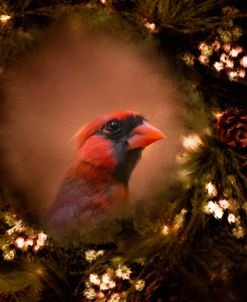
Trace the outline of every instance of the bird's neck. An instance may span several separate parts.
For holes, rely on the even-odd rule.
[[[70,185],[74,187],[73,191],[81,192],[85,195],[91,196],[93,203],[101,208],[107,208],[113,203],[121,201],[125,201],[128,197],[128,184],[120,182],[115,178],[114,170],[104,167],[97,167],[85,161],[81,161],[73,164],[70,169],[66,177],[66,181],[69,181]],[[76,191],[74,186],[78,186],[77,187]]]
[[[78,160],[72,164],[67,174],[66,178],[69,179],[82,179],[89,184],[92,183],[95,185],[97,184],[110,183],[115,182],[114,175],[114,170],[112,167],[100,166],[96,166],[93,164],[87,161],[83,160]]]

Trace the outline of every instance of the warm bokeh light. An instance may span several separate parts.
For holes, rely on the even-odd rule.
[[[6,24],[11,18],[11,16],[10,15],[2,14],[0,17],[0,21],[4,24]]]

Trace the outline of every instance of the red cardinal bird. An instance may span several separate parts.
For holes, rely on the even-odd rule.
[[[49,217],[49,222],[50,226],[61,229],[70,228],[80,225],[84,225],[93,219],[97,221],[97,217],[100,217],[104,211],[116,202],[126,200],[128,193],[128,181],[131,173],[140,158],[143,148],[164,137],[164,134],[145,120],[143,116],[135,112],[128,111],[110,114],[100,117],[92,121],[80,130],[77,135],[78,141],[78,147],[75,154],[74,160],[58,193]]]

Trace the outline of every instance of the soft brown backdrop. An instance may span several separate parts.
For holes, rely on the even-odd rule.
[[[141,43],[125,43],[122,38],[116,39],[106,34],[88,30],[83,26],[76,27],[71,25],[57,29],[47,35],[47,40],[33,54],[19,60],[7,74],[3,90],[7,111],[7,122],[1,130],[2,142],[4,147],[5,179],[12,187],[24,192],[23,206],[36,215],[44,215],[51,204],[67,169],[70,161],[75,142],[70,139],[84,124],[93,118],[106,113],[122,110],[135,110],[140,112],[156,126],[162,129],[167,136],[165,140],[155,143],[144,151],[142,160],[137,167],[130,182],[131,202],[141,198],[151,200],[155,193],[162,191],[170,184],[174,170],[175,157],[180,147],[183,128],[182,105],[183,98],[172,74],[147,40]]]

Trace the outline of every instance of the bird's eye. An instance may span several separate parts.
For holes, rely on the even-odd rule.
[[[112,133],[115,133],[119,131],[121,127],[120,122],[116,120],[112,120],[114,121],[109,121],[106,126],[107,130],[108,130]]]

